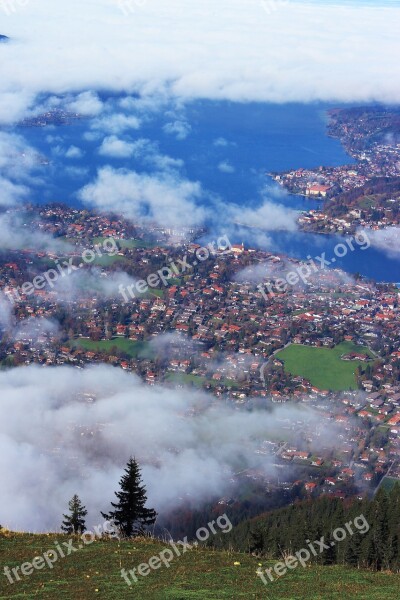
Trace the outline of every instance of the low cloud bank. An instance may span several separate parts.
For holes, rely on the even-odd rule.
[[[385,253],[390,257],[395,259],[400,260],[400,227],[393,226],[385,229],[373,231],[368,231],[368,235],[372,245]]]
[[[326,2],[289,2],[277,0],[229,0],[193,2],[150,0],[141,3],[134,0],[71,0],[67,3],[34,0],[23,4],[15,2],[15,7],[2,22],[3,32],[10,37],[10,42],[0,46],[0,122],[12,122],[23,116],[37,94],[102,89],[136,91],[148,95],[164,92],[183,98],[228,99],[234,101],[269,101],[273,102],[331,100],[349,102],[371,101],[400,102],[399,42],[398,29],[400,9],[394,5],[367,6],[349,2],[345,6]],[[100,106],[93,96],[86,95],[70,107],[83,113],[99,114]],[[189,133],[185,124],[171,119],[169,133],[182,138]],[[113,134],[120,123],[113,123],[109,129]]]
[[[148,488],[149,503],[163,513],[178,505],[183,497],[200,502],[225,493],[233,473],[247,466],[262,469],[268,474],[274,473],[273,458],[254,453],[261,441],[276,433],[286,419],[318,424],[320,420],[310,409],[283,404],[270,413],[260,409],[249,412],[215,404],[215,398],[198,391],[146,386],[135,376],[104,365],[81,370],[70,367],[45,368],[36,366],[15,369],[0,373],[1,405],[0,436],[0,466],[2,477],[0,492],[0,522],[12,528],[35,530],[57,529],[68,499],[78,492],[90,511],[89,520],[97,523],[99,512],[108,508],[123,468],[130,455],[135,455],[143,467],[143,476]],[[329,435],[324,431],[324,444],[329,444]]]

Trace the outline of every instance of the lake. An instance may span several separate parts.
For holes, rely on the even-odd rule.
[[[255,207],[260,206],[264,194],[276,203],[297,210],[305,210],[322,206],[317,201],[287,194],[275,193],[279,188],[266,173],[300,167],[333,166],[353,162],[338,141],[326,136],[327,110],[332,107],[324,104],[281,104],[251,103],[243,104],[224,101],[197,101],[178,107],[162,106],[161,110],[151,110],[140,115],[141,128],[127,132],[130,142],[144,137],[157,143],[160,153],[182,160],[185,164],[179,172],[188,179],[201,182],[203,188],[226,203]],[[33,200],[39,202],[61,201],[78,207],[77,191],[95,176],[98,168],[107,164],[144,172],[153,172],[155,167],[138,158],[113,159],[99,155],[98,149],[103,137],[89,140],[93,132],[91,119],[82,119],[68,126],[36,128],[18,128],[29,143],[52,161],[41,173],[42,183],[33,188]],[[400,261],[373,247],[364,252],[358,248],[334,265],[352,273],[357,272],[379,281],[400,281]],[[338,237],[300,233],[268,232],[269,248],[300,258],[319,255],[325,251],[327,256],[332,256]],[[240,228],[235,241],[255,246],[262,236],[255,236],[254,230]],[[84,156],[67,159],[56,149],[77,146]],[[175,121],[182,124],[182,131],[172,135],[165,130],[166,124]],[[108,98],[109,105],[118,104],[120,97]]]

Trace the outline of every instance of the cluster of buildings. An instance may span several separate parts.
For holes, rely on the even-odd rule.
[[[38,127],[53,126],[68,125],[74,122],[76,120],[84,118],[82,115],[61,109],[53,109],[34,117],[30,117],[25,119],[18,124],[23,127]]]
[[[379,210],[381,214],[378,220],[372,220],[368,215],[364,215],[360,209],[351,209],[343,215],[335,217],[325,210],[319,210],[313,209],[301,213],[298,222],[302,230],[328,234],[339,234],[343,235],[356,233],[360,229],[378,230],[400,225],[400,218],[394,217],[392,208],[381,207]],[[393,200],[397,207],[400,201]]]
[[[199,264],[164,287],[142,295],[123,306],[117,287],[114,295],[103,296],[97,291],[76,292],[60,301],[55,290],[47,288],[21,298],[13,307],[15,320],[4,328],[0,344],[0,360],[4,367],[35,363],[47,366],[69,364],[82,368],[88,363],[105,362],[140,375],[148,385],[195,386],[208,390],[219,401],[245,406],[255,400],[274,403],[294,402],[312,404],[329,426],[338,426],[340,443],[334,455],[324,448],[315,456],[307,447],[307,439],[315,439],[316,434],[308,431],[301,443],[291,444],[278,454],[281,446],[276,449],[276,459],[280,465],[301,464],[306,470],[302,480],[309,494],[328,490],[346,494],[360,483],[375,486],[387,474],[396,476],[400,454],[400,290],[393,284],[375,286],[362,280],[351,281],[339,271],[325,269],[309,279],[308,285],[299,285],[269,298],[261,293],[257,283],[272,282],[286,270],[293,270],[302,265],[299,261],[268,252],[257,251],[238,245]],[[355,380],[358,392],[341,393],[319,388],[303,377],[289,373],[277,353],[290,344],[331,348],[345,340],[361,348],[343,355],[342,359],[360,363]],[[53,207],[32,223],[56,234],[59,222],[69,240],[94,236],[113,236],[126,241],[132,232],[123,220],[81,213],[70,208],[65,219],[61,207]],[[118,268],[144,276],[186,253],[191,264],[198,245],[190,242],[178,249],[150,243],[139,237],[140,244],[121,244]],[[19,285],[44,256],[25,250],[9,252],[0,262],[0,287]],[[105,281],[115,273],[115,265],[101,267],[101,278]],[[43,327],[43,322],[57,325]]]
[[[400,147],[398,131],[398,116],[396,110],[364,108],[332,111],[330,124],[328,128],[329,134],[340,139],[349,154],[357,162],[335,167],[320,167],[313,169],[299,168],[285,172],[272,174],[274,180],[290,192],[325,201],[324,212],[312,210],[300,218],[300,225],[306,229],[325,233],[344,232],[353,232],[358,226],[380,228],[400,224],[399,202],[400,198]],[[371,198],[370,202],[365,200],[366,196]]]
[[[369,179],[366,167],[349,165],[345,165],[338,167],[320,167],[317,169],[306,169],[300,168],[283,173],[274,175],[272,178],[291,193],[303,195],[317,199],[325,199],[341,193],[355,188],[364,186]],[[400,148],[399,150],[399,159],[400,157]]]
[[[299,194],[318,199],[330,198],[357,188],[361,188],[372,179],[378,177],[400,177],[400,144],[392,145],[374,144],[371,148],[354,154],[358,160],[357,164],[334,167],[319,167],[315,169],[300,168],[273,175],[275,181],[292,193]]]

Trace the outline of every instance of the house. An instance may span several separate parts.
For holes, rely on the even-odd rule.
[[[343,476],[350,477],[354,477],[355,473],[355,471],[349,468],[343,468],[341,471],[341,475]]]
[[[325,483],[329,484],[327,485],[335,486],[336,484],[336,480],[334,478],[328,477],[326,478],[325,479]]]
[[[245,250],[244,244],[243,241],[241,245],[232,245],[231,250],[234,254],[238,255],[243,254]]]
[[[307,187],[306,191],[306,195],[311,196],[319,196],[326,197],[328,192],[331,188],[331,186],[327,185],[316,184],[312,184]]]
[[[125,335],[127,330],[127,326],[123,325],[117,325],[116,330],[116,335],[119,336],[124,337]]]
[[[305,452],[297,451],[293,453],[293,457],[299,459],[303,460],[307,460],[309,456],[309,452]]]
[[[314,491],[317,486],[317,484],[312,482],[309,482],[305,484],[305,489],[307,492],[311,492]]]
[[[400,424],[400,413],[397,413],[397,414],[390,418],[388,422],[388,425],[392,426],[396,426],[396,425]]]

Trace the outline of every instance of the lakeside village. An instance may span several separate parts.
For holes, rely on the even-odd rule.
[[[400,290],[393,284],[376,284],[362,279],[354,280],[337,270],[319,271],[307,286],[300,285],[270,296],[262,293],[259,283],[273,284],[289,266],[292,271],[302,264],[297,260],[236,245],[227,252],[220,252],[168,282],[124,304],[117,288],[114,295],[102,295],[101,289],[73,288],[73,274],[68,294],[63,296],[48,286],[29,295],[21,294],[12,307],[15,321],[3,330],[0,343],[1,368],[33,363],[45,366],[68,364],[82,369],[86,364],[104,362],[139,376],[149,385],[202,387],[215,397],[215,403],[231,403],[238,410],[248,409],[255,402],[265,406],[288,402],[313,406],[326,426],[337,431],[337,449],[324,447],[321,432],[297,421],[281,423],[285,433],[281,438],[260,440],[259,454],[273,455],[282,472],[279,482],[268,480],[262,470],[247,470],[239,476],[272,488],[297,486],[306,494],[332,493],[341,497],[374,490],[381,482],[391,482],[400,477]],[[55,205],[25,208],[24,221],[32,231],[45,231],[72,245],[67,256],[78,257],[83,248],[92,248],[96,240],[112,237],[118,241],[118,253],[100,258],[97,264],[84,266],[83,272],[88,278],[92,269],[98,282],[107,282],[119,272],[143,279],[186,254],[191,265],[198,245],[192,241],[199,232],[192,230],[169,230],[158,227],[138,228],[118,216],[99,215],[83,210]],[[0,257],[0,289],[14,289],[51,267],[58,253],[26,250],[3,251]],[[302,357],[302,352],[314,352],[311,362],[315,370],[307,378],[302,371],[311,364]],[[167,351],[157,338],[170,333]],[[339,388],[344,367],[348,383]],[[44,319],[58,327],[42,327]],[[293,356],[289,371],[287,351]],[[84,400],[94,402],[89,390]],[[170,245],[171,236],[181,244]],[[22,209],[13,209],[22,218]],[[259,277],[254,284],[254,269]]]
[[[324,201],[323,209],[313,209],[301,215],[299,222],[302,229],[322,233],[353,233],[360,228],[382,229],[400,224],[400,112],[395,109],[366,109],[331,110],[328,132],[330,136],[339,138],[349,155],[354,159],[355,163],[334,167],[321,166],[315,169],[306,169],[300,168],[281,173],[271,173],[273,179],[291,193],[305,196],[310,199]]]

